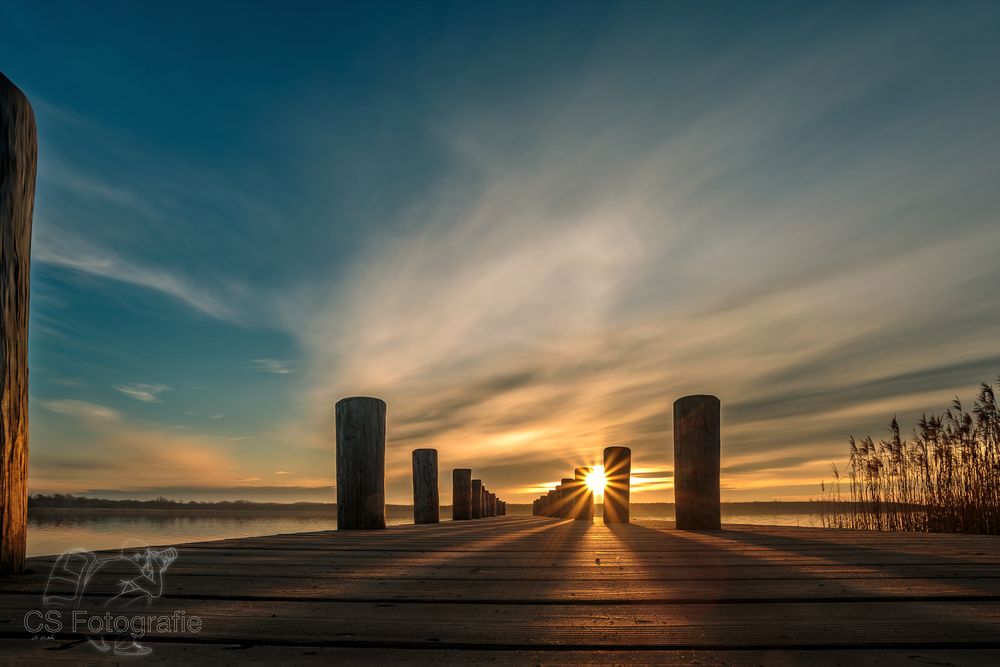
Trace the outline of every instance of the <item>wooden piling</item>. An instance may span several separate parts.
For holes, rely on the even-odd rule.
[[[413,493],[414,524],[439,523],[440,519],[438,480],[438,454],[436,449],[416,449],[412,453]]]
[[[594,495],[587,483],[587,477],[591,473],[592,469],[588,467],[579,467],[574,470],[576,489],[576,499],[574,503],[575,510],[573,518],[577,520],[593,521],[594,515]]]
[[[496,517],[496,497],[495,493],[490,492],[488,495],[488,517]]]
[[[471,519],[479,519],[484,517],[483,509],[483,489],[482,480],[473,478],[471,491],[472,509]]]
[[[540,516],[540,499],[535,499],[532,503],[532,516]]]
[[[606,483],[604,498],[603,520],[605,524],[629,523],[630,517],[630,484],[631,450],[626,447],[607,447],[604,451],[604,464]]]
[[[0,73],[0,323],[0,464],[0,575],[22,572],[25,564],[27,528],[27,474],[29,435],[27,347],[28,339],[30,252],[37,156],[37,135],[33,111],[27,97],[8,79]]]
[[[554,489],[547,492],[545,505],[546,511],[545,516],[552,517],[556,516],[555,512],[557,508],[556,490]]]
[[[336,460],[338,529],[384,529],[386,525],[384,481],[386,403],[379,399],[370,397],[351,397],[340,400],[336,405]]]
[[[693,395],[678,399],[674,404],[674,491],[675,495],[676,527],[683,530],[717,530],[721,528],[720,487],[721,444],[720,439],[720,400],[713,395]]]
[[[571,518],[573,510],[573,494],[574,480],[570,477],[561,479],[559,498],[559,517],[564,518]]]
[[[468,520],[472,518],[472,469],[453,469],[453,520]]]

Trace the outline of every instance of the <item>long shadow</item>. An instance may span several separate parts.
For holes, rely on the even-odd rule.
[[[962,586],[970,588],[968,594],[957,594],[953,586],[947,595],[911,595],[905,588],[908,578],[934,582],[936,576],[915,572],[913,564],[897,562],[899,550],[852,545],[847,551],[829,550],[836,542],[806,537],[757,533],[745,530],[691,531],[659,530],[633,524],[614,531],[624,546],[649,543],[649,539],[674,540],[710,547],[728,543],[738,548],[725,550],[725,562],[712,566],[710,557],[703,563],[719,570],[717,578],[692,580],[706,599],[674,599],[674,603],[696,605],[703,618],[711,618],[713,604],[746,604],[748,615],[754,615],[754,605],[767,605],[768,609],[789,608],[784,628],[774,628],[774,637],[781,637],[784,630],[802,628],[804,636],[815,635],[817,619],[825,615],[831,626],[853,626],[862,634],[856,642],[851,636],[831,635],[830,646],[884,647],[893,646],[896,638],[891,628],[905,629],[904,622],[917,623],[927,628],[927,645],[950,643],[949,628],[955,627],[960,636],[977,638],[965,645],[1000,646],[1000,623],[994,619],[955,615],[964,604],[1000,604],[995,582],[983,582],[983,588],[976,589],[974,581],[992,566],[984,563],[978,574],[958,572],[950,576],[963,579]],[[771,579],[778,570],[787,577],[821,586],[827,583],[838,586],[843,594],[827,593],[815,597],[781,594],[782,579]],[[725,574],[743,566],[769,570],[760,582],[761,595],[736,594],[739,580]],[[948,569],[971,564],[969,560],[933,555],[926,563],[934,574],[947,575]],[[881,574],[883,579],[899,579],[900,592],[871,591],[866,581],[871,573]],[[830,562],[856,570],[856,574],[831,576],[808,571],[803,568]],[[818,614],[796,614],[796,605],[822,605],[828,612]],[[648,552],[636,550],[636,554],[651,568],[662,565],[664,561],[648,558]],[[883,637],[865,633],[868,624],[891,629]],[[783,554],[807,558],[813,562],[781,563]],[[725,632],[721,629],[705,636],[710,640],[725,640]],[[694,552],[677,556],[689,563]],[[1000,568],[995,568],[989,579],[1000,577]],[[775,594],[765,594],[772,580]],[[899,624],[892,623],[895,614],[901,615]],[[689,622],[693,619],[690,611],[684,618]],[[897,603],[873,606],[872,603]],[[932,607],[921,603],[938,603]],[[963,645],[960,638],[953,643]]]

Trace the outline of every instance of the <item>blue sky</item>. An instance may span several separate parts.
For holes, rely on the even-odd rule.
[[[442,469],[471,466],[511,501],[528,500],[612,443],[633,446],[640,501],[671,499],[671,401],[688,393],[715,393],[723,400],[724,499],[814,498],[850,434],[880,433],[893,413],[906,423],[1000,373],[1000,278],[997,174],[1000,170],[1000,6],[993,2],[941,3],[64,3],[0,2],[0,66],[33,102],[41,139],[31,277],[31,490],[181,498],[330,499],[334,476],[332,405],[342,395],[375,394],[389,401],[388,499],[406,501],[410,449],[439,447]]]

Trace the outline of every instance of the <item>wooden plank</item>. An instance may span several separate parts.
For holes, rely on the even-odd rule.
[[[547,650],[427,649],[343,648],[304,645],[276,646],[252,644],[204,644],[145,641],[154,651],[140,660],[143,665],[174,665],[191,663],[242,666],[249,664],[269,665],[292,663],[296,664],[357,665],[386,664],[401,665],[533,664],[596,665],[620,664],[695,665],[741,667],[758,667],[762,665],[839,665],[854,667],[880,667],[886,665],[933,665],[945,667],[993,667],[1000,663],[1000,649],[867,649],[737,651],[639,650]],[[0,643],[0,661],[28,667],[92,662],[102,656],[85,641],[40,641],[7,639]]]
[[[713,604],[636,604],[624,606],[383,603],[329,601],[301,602],[270,601],[184,600],[157,599],[145,613],[171,613],[178,609],[203,621],[197,641],[263,642],[278,644],[308,643],[331,646],[424,646],[529,648],[548,645],[575,648],[630,646],[700,649],[725,648],[772,648],[893,646],[1000,648],[1000,602],[896,602]],[[22,619],[24,610],[38,608],[37,596],[3,596],[0,618],[9,619],[0,635],[9,636],[10,620]],[[16,629],[13,637],[23,637],[24,632]]]
[[[671,603],[793,600],[830,601],[902,599],[917,600],[942,599],[980,600],[1000,599],[1000,578],[958,578],[934,580],[862,579],[851,576],[823,579],[775,580],[737,580],[723,579],[686,581],[607,578],[584,580],[560,580],[560,588],[540,587],[537,581],[483,579],[472,577],[457,579],[383,578],[374,579],[304,576],[265,577],[228,573],[213,576],[169,572],[164,583],[163,596],[170,598],[205,598],[303,600],[469,602],[486,603],[495,602],[537,604],[549,602],[572,602],[592,604],[615,604],[639,602]],[[40,600],[43,593],[72,593],[70,584],[46,588],[47,576],[39,574],[17,580],[5,586],[0,598],[15,593],[36,595]]]

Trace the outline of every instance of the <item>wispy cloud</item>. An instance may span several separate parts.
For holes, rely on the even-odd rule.
[[[104,406],[84,401],[68,400],[54,400],[42,401],[42,405],[50,411],[68,416],[89,420],[96,420],[117,422],[121,420],[121,413],[111,408]]]
[[[257,370],[269,373],[282,375],[294,373],[290,361],[270,358],[259,358],[252,360],[253,368]]]
[[[200,312],[219,319],[234,321],[238,319],[234,309],[222,299],[208,292],[204,289],[166,269],[141,264],[128,260],[109,250],[84,241],[62,231],[58,236],[41,234],[33,250],[33,260],[107,279],[155,290],[178,300]]]
[[[134,385],[116,385],[114,388],[118,391],[136,400],[148,403],[162,402],[158,395],[171,389],[169,386],[160,384],[136,384]]]

